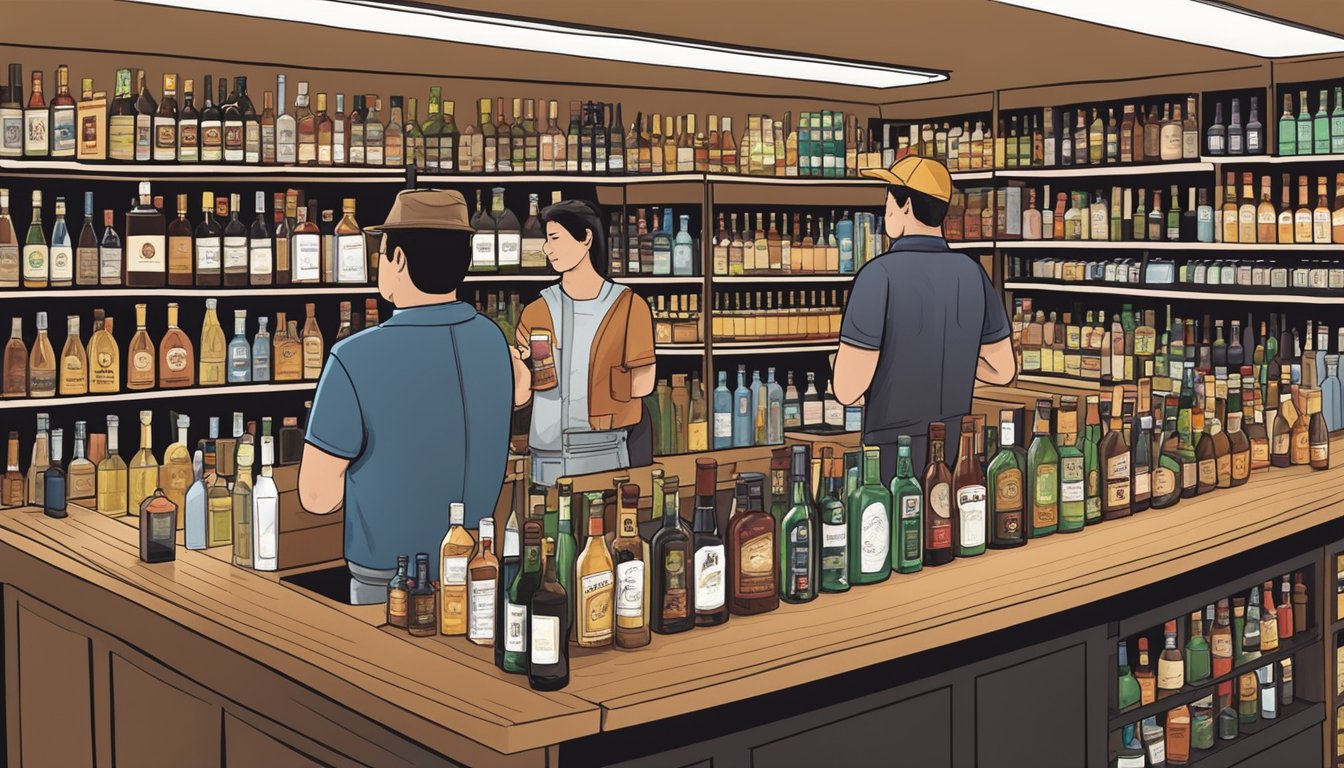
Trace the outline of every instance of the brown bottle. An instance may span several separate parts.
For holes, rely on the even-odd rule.
[[[1102,499],[1102,520],[1109,520],[1131,515],[1131,501],[1132,479],[1130,450],[1123,431],[1123,389],[1117,386],[1110,403],[1101,402],[1103,421],[1109,414],[1109,430],[1100,443],[1098,456],[1102,471],[1103,490]],[[1108,412],[1108,406],[1115,406],[1118,402],[1122,406]]]
[[[954,558],[953,542],[955,538],[955,520],[952,514],[952,501],[951,497],[952,479],[951,472],[945,462],[945,425],[939,421],[929,424],[928,440],[929,444],[929,458],[923,479],[925,498],[925,548],[924,561],[926,565],[941,565],[951,562]]]
[[[189,338],[178,326],[179,307],[177,303],[169,303],[167,311],[168,328],[159,344],[159,386],[163,388],[177,388],[194,386],[196,369],[193,346]]]
[[[6,471],[0,483],[0,506],[11,507],[23,506],[24,501],[25,479],[19,468],[19,440],[17,431],[10,431],[8,437]]]
[[[745,473],[738,476],[734,511],[728,524],[726,534],[729,576],[728,591],[730,613],[738,615],[750,615],[774,610],[779,604],[778,570],[775,566],[775,525],[773,517],[764,511],[763,498],[764,476],[759,473]]]

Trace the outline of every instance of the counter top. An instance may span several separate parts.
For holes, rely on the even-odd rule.
[[[414,638],[383,625],[381,607],[346,607],[278,580],[278,575],[249,572],[226,563],[228,547],[200,553],[179,548],[176,562],[149,565],[139,562],[135,527],[72,504],[68,519],[50,519],[28,508],[0,511],[0,582],[40,596],[61,573],[74,578],[68,594],[90,586],[145,607],[446,755],[468,762],[492,752],[534,756],[512,764],[543,766],[546,746],[761,695],[1028,622],[1079,605],[1142,587],[1329,521],[1344,513],[1344,466],[1322,472],[1303,467],[1257,472],[1247,485],[1086,529],[1076,535],[1054,535],[1015,550],[996,551],[837,595],[824,595],[814,602],[671,636],[655,636],[650,647],[632,652],[572,650],[572,681],[564,692],[534,693],[524,677],[504,674],[493,667],[492,652],[459,638]],[[128,625],[106,628],[154,654],[169,666],[190,667],[195,663]],[[995,392],[989,405],[1035,396],[1035,391]],[[1344,437],[1331,444],[1335,457],[1344,456]],[[116,624],[116,612],[107,611],[106,622]]]

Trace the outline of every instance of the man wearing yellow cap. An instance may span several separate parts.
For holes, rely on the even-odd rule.
[[[928,424],[939,421],[948,424],[947,462],[955,465],[960,418],[969,412],[975,379],[994,384],[1009,384],[1016,372],[1008,319],[999,295],[977,261],[949,249],[941,231],[953,188],[947,167],[936,161],[908,155],[890,168],[864,170],[863,175],[887,182],[884,230],[892,240],[889,251],[865,264],[855,278],[843,319],[839,348],[834,361],[834,391],[838,401],[849,405],[864,399],[863,443],[881,447],[883,481],[888,483],[895,473],[897,436],[909,434],[916,473],[925,465]]]

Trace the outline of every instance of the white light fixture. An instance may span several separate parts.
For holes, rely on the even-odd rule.
[[[949,79],[945,72],[916,70],[904,67],[727,46],[704,42],[655,37],[629,32],[589,28],[417,6],[406,6],[368,0],[237,0],[123,0],[155,5],[267,19],[514,50],[531,51],[630,63],[877,88],[889,88],[930,83]]]
[[[1000,3],[1044,12],[1076,20],[1174,40],[1268,58],[1273,58],[1344,52],[1344,38],[1291,23],[1259,15],[1237,7],[1201,0],[1049,0],[994,0]]]

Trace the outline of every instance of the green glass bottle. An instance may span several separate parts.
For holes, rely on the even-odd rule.
[[[34,190],[32,195],[33,205],[33,213],[23,249],[21,268],[23,288],[46,288],[49,280],[49,250],[41,219],[42,201],[42,190]]]
[[[1177,453],[1181,466],[1181,498],[1190,498],[1198,495],[1198,475],[1193,430],[1194,378],[1194,367],[1185,364],[1181,378],[1182,382],[1177,419],[1178,441]]]
[[[1156,466],[1152,473],[1152,492],[1150,506],[1155,509],[1162,509],[1178,503],[1181,497],[1181,475],[1182,469],[1178,449],[1178,439],[1176,435],[1176,421],[1174,417],[1169,416],[1165,418],[1159,443],[1161,447]]]
[[[823,448],[820,462],[823,479],[817,504],[821,531],[820,560],[820,591],[834,593],[849,591],[850,586],[851,563],[850,552],[851,542],[849,522],[839,469],[830,448]]]
[[[530,621],[528,614],[533,595],[541,582],[541,531],[534,526],[526,526],[524,532],[522,569],[517,573],[508,587],[505,601],[503,669],[508,673],[528,674],[528,629]]]
[[[572,507],[574,500],[572,479],[560,477],[557,481],[558,498],[557,533],[555,540],[555,561],[557,578],[571,602],[571,609],[568,613],[566,631],[572,630],[574,612],[572,607],[576,593],[574,583],[576,562],[578,551],[577,542],[573,532],[572,517]]]
[[[1334,95],[1334,107],[1332,111],[1329,125],[1330,143],[1330,153],[1337,154],[1344,153],[1344,87],[1336,85]]]
[[[1297,144],[1296,123],[1292,111],[1292,93],[1284,93],[1284,110],[1279,120],[1277,132],[1280,156],[1292,156],[1297,154]]]
[[[1036,403],[1033,432],[1034,438],[1027,451],[1029,524],[1032,538],[1054,534],[1058,528],[1059,463],[1059,454],[1050,433],[1052,402],[1048,399],[1039,399]]]
[[[771,494],[771,506],[770,513],[775,520],[777,526],[781,526],[784,517],[788,510],[788,477],[790,466],[790,452],[788,448],[778,448],[773,450],[770,468]]]
[[[1099,450],[1102,434],[1099,406],[1099,395],[1088,395],[1085,399],[1085,420],[1082,447],[1084,458],[1084,468],[1086,480],[1084,491],[1084,522],[1088,525],[1101,521],[1101,492]]]
[[[1299,93],[1299,110],[1296,122],[1296,152],[1300,155],[1310,155],[1313,150],[1313,131],[1312,116],[1308,110],[1307,91],[1302,89]]]
[[[998,549],[1017,547],[1026,544],[1026,530],[1023,522],[1024,510],[1026,453],[1016,446],[1016,409],[1005,409],[1000,411],[1000,425],[998,433],[1000,446],[986,468],[987,496],[991,504],[988,547]]]
[[[891,543],[892,531],[891,497],[880,478],[880,448],[866,445],[863,450],[863,465],[862,482],[848,497],[848,559],[850,583],[860,585],[879,583],[889,578],[892,565]],[[831,480],[838,486],[840,479],[836,477]]]
[[[1134,676],[1128,662],[1127,645],[1122,640],[1118,645],[1118,669],[1117,688],[1118,694],[1117,709],[1122,712],[1138,704],[1140,700],[1141,693],[1138,681]]]
[[[1320,89],[1318,108],[1313,118],[1313,154],[1328,154],[1330,150],[1331,139],[1329,115],[1327,111],[1328,99],[1328,93],[1327,89]]]
[[[1074,396],[1061,396],[1060,409],[1056,416],[1056,434],[1060,473],[1059,521],[1058,532],[1063,533],[1079,531],[1085,526],[1086,484],[1086,462],[1079,430],[1078,398]]]
[[[1185,665],[1185,680],[1187,684],[1195,684],[1200,683],[1212,676],[1210,646],[1203,634],[1203,621],[1199,610],[1190,614],[1189,631],[1184,653]]]
[[[895,567],[898,573],[915,573],[923,568],[923,491],[913,472],[909,435],[898,436],[896,474],[891,483],[890,491],[893,502],[893,513],[896,517],[893,532],[891,548],[895,558]],[[1020,474],[1019,470],[1019,511],[1018,518],[1020,524]]]
[[[781,599],[790,603],[806,603],[817,597],[817,578],[819,567],[819,548],[816,544],[818,528],[816,510],[808,499],[807,474],[809,464],[806,446],[794,445],[790,455],[789,488],[792,503],[782,518],[778,540],[778,561],[781,573],[780,583]]]

